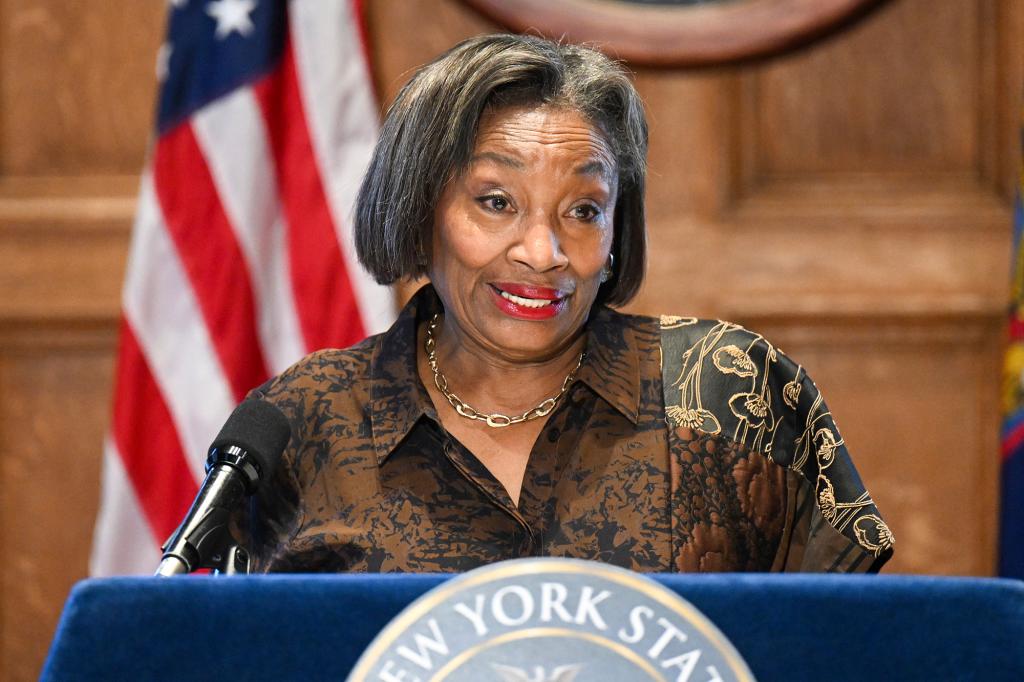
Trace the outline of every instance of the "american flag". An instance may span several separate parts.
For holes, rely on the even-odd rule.
[[[172,533],[190,505],[202,479],[207,446],[233,407],[249,390],[315,348],[347,346],[387,327],[395,312],[391,291],[378,285],[357,265],[351,234],[352,207],[378,131],[377,111],[360,19],[360,0],[170,0],[167,40],[158,53],[159,98],[156,135],[142,179],[124,290],[112,421],[105,447],[101,502],[90,569],[93,575],[152,573],[159,560],[159,546]]]

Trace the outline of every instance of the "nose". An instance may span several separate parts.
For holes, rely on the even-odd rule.
[[[509,250],[509,257],[537,272],[544,272],[561,269],[568,265],[569,259],[563,250],[557,227],[557,222],[546,215],[538,215],[531,218],[526,224],[519,237]]]

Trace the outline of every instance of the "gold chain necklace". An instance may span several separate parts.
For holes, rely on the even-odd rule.
[[[427,328],[425,336],[425,349],[428,362],[433,373],[434,382],[436,387],[461,417],[484,422],[491,428],[501,428],[543,417],[548,415],[568,390],[585,357],[585,352],[581,352],[579,359],[576,365],[566,377],[558,394],[543,401],[537,406],[528,410],[519,416],[509,416],[499,413],[483,414],[463,401],[455,394],[449,390],[447,378],[440,370],[437,363],[434,333],[440,321],[440,312],[433,316]]]

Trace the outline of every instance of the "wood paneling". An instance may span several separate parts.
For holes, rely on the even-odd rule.
[[[149,139],[155,91],[155,56],[163,31],[165,2],[134,2],[128,10],[124,4],[108,0],[3,0],[0,4],[0,171],[6,177],[22,175],[84,175],[138,172]]]
[[[1,0],[0,5],[0,546],[5,558],[0,574],[0,680],[36,680],[68,591],[75,581],[85,577],[98,498],[103,433],[108,422],[119,296],[138,181],[151,126],[155,87],[154,59],[163,29],[164,2],[140,3],[128,12],[114,2]]]
[[[864,477],[898,537],[892,571],[985,575],[993,570],[998,450],[998,380],[1010,245],[1009,202],[1019,162],[1019,92],[1024,79],[1024,7],[1013,0],[895,0],[842,34],[785,58],[701,71],[636,69],[636,83],[647,104],[651,130],[648,212],[651,249],[648,281],[631,311],[722,316],[759,330],[808,368],[824,391]],[[102,433],[107,424],[119,297],[137,184],[152,121],[155,53],[163,30],[164,2],[142,3],[127,13],[119,2],[0,0],[0,550],[0,679],[35,679],[69,586],[85,574],[98,485]],[[457,0],[367,1],[378,91],[387,103],[414,69],[463,38],[497,28]]]
[[[385,0],[372,0],[364,4],[377,90],[383,109],[388,105],[416,68],[428,62],[458,42],[475,35],[497,31],[497,26],[455,0],[413,0],[399,4]]]
[[[988,3],[966,2],[923,2],[915,0],[891,3],[847,33],[819,47],[777,61],[766,68],[752,70],[756,100],[757,163],[764,172],[831,172],[964,171],[975,169],[978,156],[978,126],[982,46],[996,41],[996,25],[979,26],[980,6]]]
[[[0,356],[0,437],[3,443],[0,477],[4,492],[0,514],[0,536],[5,556],[0,587],[0,644],[5,655],[0,663],[0,678],[7,680],[36,680],[64,600],[73,583],[86,575],[93,523],[97,507],[103,432],[107,423],[114,337],[113,329],[31,325],[15,331],[5,330],[6,342]]]
[[[116,316],[138,179],[130,176],[80,179],[24,178],[0,181],[0,289],[0,319],[19,320],[89,320],[111,322]]]

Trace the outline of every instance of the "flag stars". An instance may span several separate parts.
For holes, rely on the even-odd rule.
[[[169,5],[170,5],[175,9],[180,9],[186,6],[189,0],[168,0]]]
[[[165,42],[158,49],[156,60],[156,75],[159,82],[165,81],[169,74],[170,70],[169,64],[174,49],[172,43]]]
[[[215,0],[206,7],[206,13],[216,20],[215,38],[222,40],[237,31],[243,38],[251,33],[255,27],[250,16],[256,6],[256,0]]]

